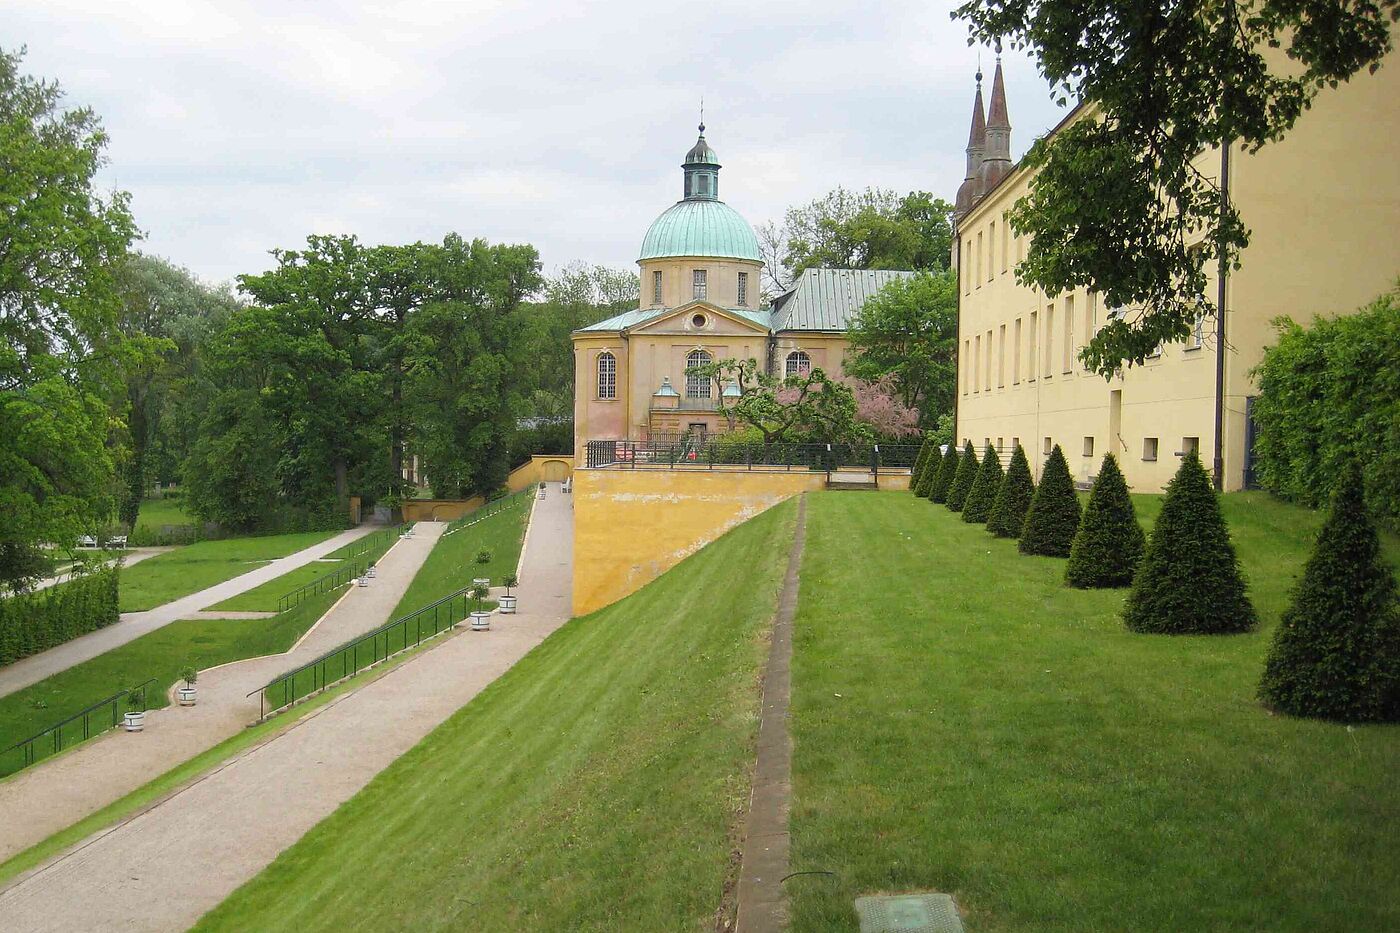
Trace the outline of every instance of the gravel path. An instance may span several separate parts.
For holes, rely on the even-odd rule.
[[[381,678],[317,710],[283,734],[244,753],[154,807],[94,837],[0,893],[0,927],[8,931],[107,930],[173,931],[187,928],[426,735],[568,619],[572,570],[572,499],[552,483],[547,499],[537,502],[523,565],[519,615],[493,617],[493,629],[483,634],[462,629]]]
[[[258,698],[245,696],[281,673],[387,621],[445,526],[420,522],[412,539],[401,539],[378,561],[378,575],[370,587],[352,586],[289,653],[230,663],[201,672],[198,682],[199,701],[194,708],[169,707],[148,712],[145,732],[135,735],[114,731],[20,772],[0,784],[0,811],[9,817],[0,822],[0,861],[17,853],[121,797],[182,762],[238,732],[259,716]]]
[[[178,620],[191,617],[193,613],[247,591],[297,568],[310,563],[376,530],[379,526],[363,525],[334,536],[322,542],[282,558],[270,561],[239,576],[150,610],[121,614],[121,621],[0,669],[0,698]]]

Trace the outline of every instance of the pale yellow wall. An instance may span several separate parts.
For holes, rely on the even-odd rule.
[[[1006,229],[1005,212],[1026,190],[1027,174],[1018,171],[959,222],[962,251],[957,440],[971,439],[979,449],[986,438],[1009,446],[1019,436],[1038,476],[1045,436],[1062,445],[1075,478],[1087,480],[1111,444],[1131,485],[1140,492],[1160,490],[1177,469],[1183,437],[1199,437],[1201,457],[1208,467],[1213,457],[1215,369],[1214,321],[1206,321],[1203,345],[1169,344],[1160,356],[1110,381],[1084,371],[1076,356],[1087,336],[1104,323],[1107,309],[1084,290],[1051,298],[1016,284],[1013,269],[1027,246]],[[1268,321],[1285,312],[1297,318],[1349,311],[1383,291],[1400,271],[1400,239],[1394,234],[1400,215],[1400,162],[1395,141],[1400,134],[1400,67],[1393,61],[1373,76],[1363,75],[1335,91],[1325,91],[1285,140],[1251,155],[1235,152],[1232,183],[1235,201],[1254,234],[1240,270],[1232,275],[1227,300],[1225,487],[1237,490],[1243,483],[1246,397],[1257,392],[1249,372],[1276,337]],[[1109,438],[1111,392],[1122,392],[1118,436]],[[1209,177],[1218,175],[1219,155],[1206,152],[1198,163]],[[1158,438],[1158,460],[1144,460],[1144,439]],[[1065,309],[1068,299],[1074,308],[1066,366]],[[1083,457],[1083,438],[1094,437],[1093,456]],[[1047,370],[1047,314],[1053,311]],[[1022,323],[1018,374],[1016,320]],[[1033,361],[1031,315],[1036,315]]]
[[[564,480],[573,472],[573,454],[561,455],[532,455],[530,461],[518,467],[509,474],[506,485],[510,492],[516,492],[537,484],[542,481],[554,482]]]
[[[630,594],[735,525],[796,494],[824,487],[825,473],[752,473],[717,470],[701,472],[658,470],[578,470],[574,476],[574,551],[573,612],[581,616]],[[855,491],[852,495],[878,495]]]
[[[762,262],[702,257],[669,257],[661,259],[640,261],[640,308],[664,307],[674,308],[696,300],[693,291],[693,270],[704,269],[707,273],[707,300],[722,307],[744,307],[757,310],[760,304]],[[741,305],[738,300],[738,275],[742,271],[748,275],[746,304]],[[656,270],[662,272],[662,300],[659,304],[654,301],[653,274]]]

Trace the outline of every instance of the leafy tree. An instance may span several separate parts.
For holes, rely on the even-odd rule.
[[[1080,520],[1080,506],[1064,455],[1059,445],[1055,445],[1044,467],[1040,483],[1036,489],[1027,513],[1019,541],[1019,550],[1024,554],[1060,557],[1068,557]]]
[[[1362,466],[1368,504],[1379,521],[1393,529],[1400,529],[1400,285],[1395,287],[1355,314],[1330,319],[1317,318],[1306,329],[1284,316],[1276,321],[1280,336],[1276,346],[1267,348],[1256,372],[1260,389],[1253,411],[1258,431],[1254,449],[1257,474],[1263,486],[1279,496],[1318,507],[1325,502],[1335,477],[1353,460]]]
[[[21,585],[43,574],[48,562],[39,545],[69,542],[79,533],[92,530],[112,513],[116,459],[109,441],[110,401],[120,391],[116,364],[137,350],[124,344],[116,327],[119,303],[114,274],[136,233],[126,192],[115,192],[105,199],[93,189],[108,138],[90,109],[63,110],[59,86],[20,73],[21,55],[0,51],[0,582]]]
[[[1144,555],[1138,568],[1123,611],[1128,628],[1136,632],[1171,634],[1216,634],[1249,631],[1256,620],[1212,483],[1195,452],[1188,452],[1169,486]]]
[[[715,395],[731,430],[740,422],[762,435],[765,457],[774,444],[808,439],[827,443],[851,445],[868,441],[871,430],[858,420],[855,395],[851,387],[828,377],[820,367],[785,377],[772,376],[753,357],[746,360],[724,359],[687,370],[687,375],[695,374],[713,381],[716,387]],[[723,387],[732,385],[739,389],[739,397],[731,403],[723,397]]]
[[[973,483],[965,499],[962,512],[963,521],[970,523],[985,523],[1002,482],[1004,474],[996,451],[991,445],[987,445]]]
[[[1082,287],[1101,293],[1106,307],[1141,309],[1108,321],[1082,352],[1087,365],[1108,377],[1124,363],[1141,363],[1160,343],[1186,339],[1200,318],[1216,311],[1206,292],[1206,267],[1218,261],[1233,267],[1250,238],[1242,217],[1219,189],[1215,165],[1197,157],[1227,139],[1250,153],[1284,137],[1321,89],[1347,80],[1365,68],[1374,71],[1391,47],[1397,0],[1346,4],[1325,0],[1192,1],[1167,4],[1106,0],[1089,8],[1068,0],[967,0],[953,15],[969,21],[974,39],[1031,50],[1062,101],[1077,97],[1090,114],[1035,143],[1021,164],[1037,169],[1027,195],[1011,210],[1011,225],[1032,243],[1017,279],[1050,295]],[[1271,50],[1283,47],[1287,61]]]
[[[940,415],[952,412],[955,380],[957,299],[955,277],[947,272],[926,273],[890,282],[864,304],[846,332],[853,353],[844,361],[847,374],[869,381],[890,378],[905,405],[919,409],[921,425],[932,427]]]
[[[946,450],[929,487],[928,498],[933,502],[946,504],[948,496],[956,477],[960,463],[959,451],[950,441],[946,446]]]
[[[948,269],[951,245],[950,204],[925,192],[911,192],[903,197],[891,190],[873,189],[855,193],[838,187],[822,198],[787,211],[782,230],[764,230],[764,238],[773,254],[779,255],[790,283],[808,268],[887,269],[940,271]]]
[[[1070,586],[1080,588],[1110,588],[1130,585],[1145,547],[1145,537],[1137,519],[1125,479],[1112,453],[1107,453],[1104,458],[1071,548],[1065,579]]]
[[[1343,469],[1333,497],[1332,506],[1290,604],[1276,629],[1260,686],[1260,697],[1273,708],[1294,715],[1345,721],[1400,720],[1400,610],[1393,571],[1382,558],[1377,534],[1364,505],[1361,470],[1354,462]]]
[[[874,438],[880,443],[907,443],[910,437],[919,434],[919,413],[902,402],[895,390],[893,377],[887,375],[870,382],[858,380],[851,386],[856,404],[856,418],[869,427]]]
[[[1020,538],[1026,515],[1035,492],[1035,485],[1022,445],[1016,444],[1005,477],[998,490],[989,514],[987,524],[988,531],[1000,538]]]
[[[979,462],[970,440],[968,440],[956,465],[956,471],[947,489],[945,503],[952,512],[961,512],[973,485],[979,468]]]

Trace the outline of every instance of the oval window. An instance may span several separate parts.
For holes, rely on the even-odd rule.
[[[693,316],[692,321],[693,326],[697,328],[701,328],[705,327],[707,320],[703,314],[698,313]]]

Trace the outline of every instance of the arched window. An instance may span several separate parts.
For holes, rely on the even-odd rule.
[[[686,397],[707,399],[711,397],[711,379],[691,371],[696,368],[707,365],[712,362],[712,357],[707,351],[696,349],[689,352],[686,361],[687,370],[686,381]]]
[[[799,350],[788,353],[786,358],[785,369],[785,376],[789,377],[808,374],[811,370],[811,361],[809,355],[803,351]]]
[[[616,399],[616,358],[610,351],[604,351],[597,357],[597,398],[602,399]]]

